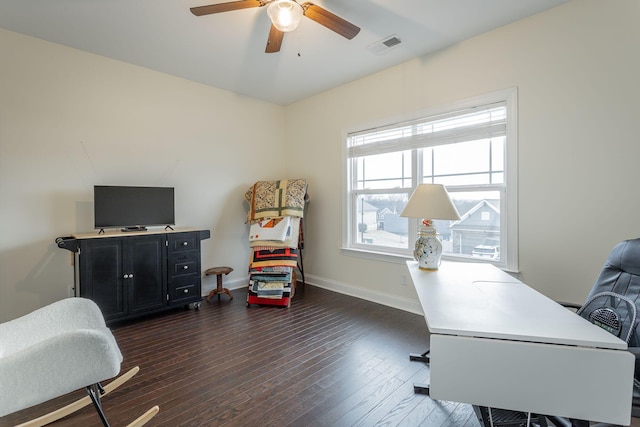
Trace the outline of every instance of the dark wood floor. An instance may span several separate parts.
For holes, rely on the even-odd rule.
[[[181,310],[121,325],[113,325],[114,334],[124,355],[123,371],[139,364],[141,372],[126,385],[103,399],[105,410],[112,426],[124,426],[153,405],[159,405],[160,413],[147,425],[156,426],[348,426],[480,426],[470,406],[451,402],[436,402],[426,396],[413,394],[413,383],[428,380],[428,367],[420,362],[409,362],[409,352],[421,352],[426,348],[427,336],[424,319],[419,316],[307,285],[299,288],[290,308],[257,306],[246,307],[246,292],[238,290],[232,302],[225,295],[209,304],[203,302],[200,310]],[[0,419],[0,426],[9,426],[38,416],[84,395],[78,392]],[[99,419],[91,406],[54,424],[61,426],[99,426]]]

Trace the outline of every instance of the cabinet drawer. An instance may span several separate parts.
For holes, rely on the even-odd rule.
[[[201,289],[200,276],[174,281],[169,285],[169,293],[170,303],[190,302],[199,301],[201,298]]]
[[[190,285],[184,286],[173,289],[172,301],[176,301],[185,298],[190,298],[196,295],[196,287],[195,283]]]
[[[177,253],[181,252],[199,250],[199,239],[197,233],[180,233],[173,235],[169,235],[168,242],[169,248],[169,253]]]
[[[168,263],[168,272],[170,278],[194,274],[198,274],[199,277],[200,270],[199,266],[200,256],[198,252],[186,252],[184,253],[174,254],[170,255]]]

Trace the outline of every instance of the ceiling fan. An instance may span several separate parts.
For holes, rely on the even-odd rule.
[[[296,28],[302,16],[306,17],[350,40],[358,34],[360,28],[321,7],[309,2],[301,4],[294,0],[240,0],[229,2],[189,8],[195,16],[200,16],[225,12],[242,9],[267,6],[267,12],[272,22],[265,50],[266,53],[272,53],[279,52],[285,32],[289,32]]]

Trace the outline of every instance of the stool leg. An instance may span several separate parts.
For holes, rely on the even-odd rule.
[[[223,293],[222,282],[222,274],[218,274],[217,277],[217,287],[216,292],[218,299],[219,302],[220,300],[220,294]]]
[[[227,288],[223,288],[223,282],[222,273],[219,274],[216,274],[216,288],[210,291],[209,295],[207,297],[207,302],[209,302],[211,298],[215,295],[219,296],[218,297],[218,301],[220,301],[220,294],[225,293],[229,296],[230,299],[234,299],[232,294]]]
[[[216,275],[217,279],[217,285],[216,289],[211,290],[207,298],[208,303],[214,295],[218,295],[218,301],[220,301],[220,295],[219,295],[222,284],[221,274],[217,274],[219,275]]]

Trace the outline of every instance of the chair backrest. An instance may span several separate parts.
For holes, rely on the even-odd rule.
[[[635,304],[636,310],[640,311],[640,238],[627,240],[616,245],[612,250],[586,301],[593,301],[588,308],[584,306],[580,314],[595,323],[608,316],[609,310],[614,311],[622,324],[618,335],[621,339],[625,339],[630,330],[631,334],[628,344],[633,347],[640,347],[640,329],[632,322],[635,317],[634,310],[628,304]],[[618,294],[626,298],[617,298],[609,295],[609,293]]]

